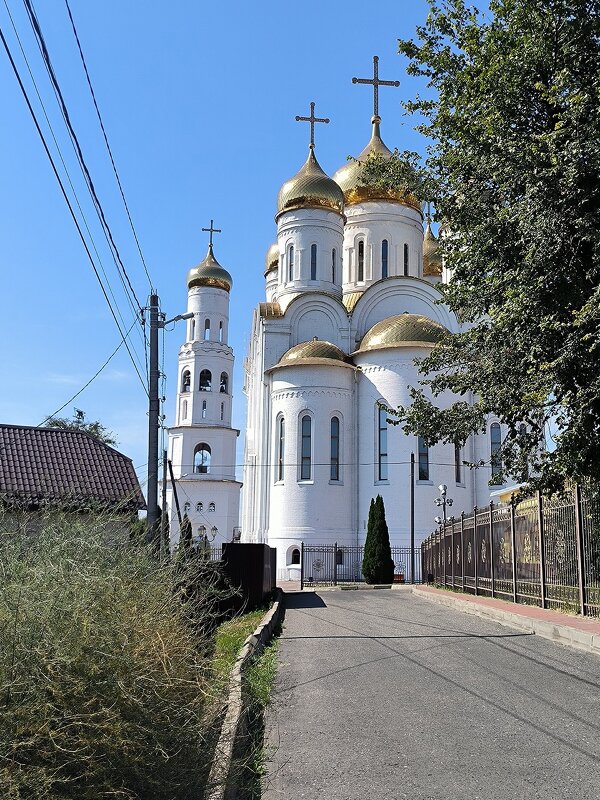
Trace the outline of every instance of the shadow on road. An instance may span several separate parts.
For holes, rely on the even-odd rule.
[[[307,592],[309,593],[302,593],[286,594],[285,603],[287,609],[321,608],[328,607],[319,594]]]

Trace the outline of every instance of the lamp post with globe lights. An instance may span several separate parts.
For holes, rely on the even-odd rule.
[[[447,487],[444,483],[438,486],[440,497],[436,498],[434,502],[437,507],[442,509],[442,517],[438,516],[435,517],[436,523],[446,525],[447,517],[446,508],[452,506],[453,502],[452,498],[447,497]]]

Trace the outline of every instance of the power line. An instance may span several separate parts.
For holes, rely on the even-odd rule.
[[[123,344],[123,339],[111,354],[93,376],[89,379],[85,385],[59,408],[40,423],[37,427],[41,427],[48,421],[59,413],[82,393],[101,373],[120,349]],[[126,337],[130,334],[137,321],[134,322],[127,332]]]
[[[35,126],[53,170],[70,213],[91,265],[113,317],[115,323],[127,350],[135,370],[146,394],[149,393],[135,361],[105,289],[78,221],[51,153],[32,106],[3,32],[0,26],[0,36],[3,45]]]
[[[154,288],[133,222],[116,166],[100,112],[92,85],[82,48],[68,0],[65,0],[65,2],[82,63],[99,122],[115,176],[120,192],[130,225],[147,278],[150,286],[150,293],[154,294]]]

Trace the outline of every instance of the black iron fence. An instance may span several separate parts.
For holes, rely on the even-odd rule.
[[[330,586],[345,583],[364,582],[365,578],[362,573],[362,564],[364,552],[364,546],[350,546],[303,544],[301,548],[301,588],[313,585]],[[418,549],[392,547],[391,552],[395,567],[394,576],[394,583],[421,583],[421,562]]]
[[[506,506],[490,506],[449,521],[421,544],[421,573],[431,582],[470,593],[501,597],[508,600],[600,617],[600,504],[583,493],[579,486],[559,495],[544,497],[538,493],[535,497]]]

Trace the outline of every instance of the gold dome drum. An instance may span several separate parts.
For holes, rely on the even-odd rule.
[[[365,335],[357,352],[364,352],[386,348],[401,347],[432,347],[440,341],[449,331],[438,322],[421,315],[406,313],[387,318],[374,325]]]

